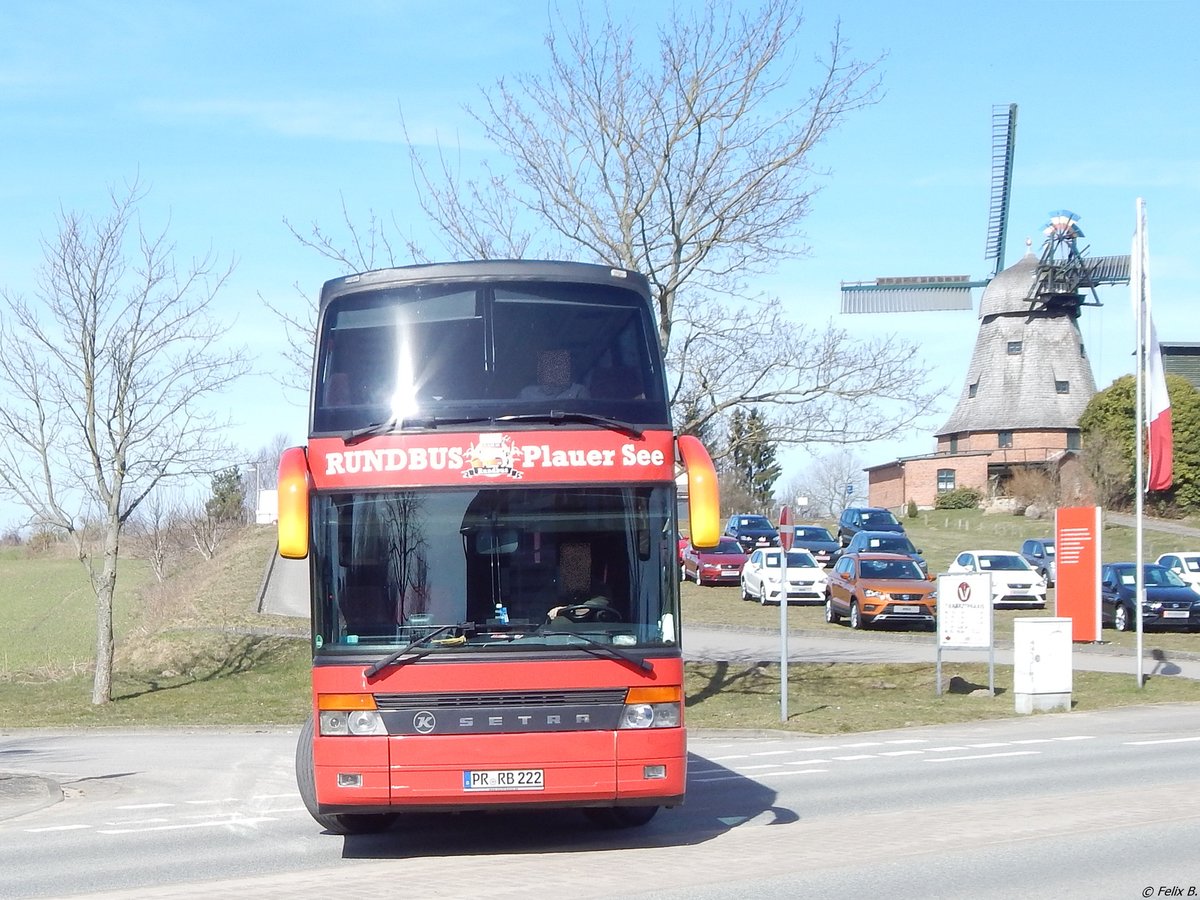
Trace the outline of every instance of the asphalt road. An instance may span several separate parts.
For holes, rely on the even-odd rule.
[[[301,807],[290,771],[295,732],[27,732],[0,738],[2,758],[54,776],[67,792],[61,803],[0,822],[0,897],[192,898],[228,894],[269,899],[336,891],[347,897],[650,897],[707,900],[738,897],[971,898],[1170,896],[1158,888],[1200,889],[1200,778],[1194,760],[1200,741],[1200,704],[1047,716],[832,737],[781,734],[696,733],[692,738],[687,802],[638,830],[600,831],[572,811],[414,816],[383,835],[341,837],[322,833]]]

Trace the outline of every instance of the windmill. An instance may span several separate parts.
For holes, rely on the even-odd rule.
[[[946,423],[936,433],[938,454],[985,454],[987,478],[994,489],[1016,467],[1063,459],[1063,451],[1078,450],[1078,418],[1095,392],[1095,383],[1077,322],[1083,306],[1100,306],[1096,287],[1129,282],[1129,256],[1088,257],[1078,242],[1084,237],[1075,214],[1064,209],[1051,212],[1040,256],[1028,250],[1022,259],[1006,268],[1004,256],[1012,178],[1017,106],[993,106],[991,192],[985,258],[994,262],[991,275],[977,281],[966,275],[879,278],[869,282],[842,282],[842,313],[884,313],[972,309],[972,289],[983,288],[979,308],[980,327],[960,398]],[[955,469],[938,468],[938,491],[954,482]],[[972,476],[973,486],[982,487],[981,478]]]
[[[990,276],[976,280],[967,275],[881,277],[870,281],[841,282],[841,312],[846,314],[960,310],[973,309],[972,289],[986,287],[1005,267],[1005,239],[1008,227],[1017,116],[1017,104],[992,107],[992,172],[985,259],[994,262]],[[1078,227],[1079,217],[1066,210],[1053,212],[1044,232],[1046,237],[1036,277],[1027,297],[1032,309],[1047,303],[1077,308],[1082,305],[1100,305],[1094,290],[1096,286],[1129,282],[1128,255],[1087,258],[1076,242],[1084,236]],[[1079,293],[1087,288],[1094,302],[1088,303]],[[1080,295],[1077,302],[1068,298]]]

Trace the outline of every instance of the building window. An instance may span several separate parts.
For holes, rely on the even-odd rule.
[[[1081,433],[1077,430],[1072,430],[1067,432],[1066,437],[1068,450],[1078,451],[1081,450]]]
[[[938,469],[937,474],[937,493],[944,493],[955,490],[955,469]]]
[[[1057,394],[1064,395],[1070,393],[1069,381],[1063,380],[1055,380],[1055,389]]]
[[[1082,358],[1086,358],[1086,353],[1084,345],[1081,342],[1080,347],[1080,357]]]
[[[978,382],[970,383],[968,390],[968,398],[975,398],[977,394]]]
[[[1008,449],[1013,447],[1013,435],[1012,431],[1000,431],[998,434],[998,447],[1002,449]]]
[[[1008,355],[1018,355],[1022,353],[1022,341],[1007,341],[1007,351]]]
[[[957,434],[949,436],[949,452],[953,453],[957,453],[959,449],[959,438]]]

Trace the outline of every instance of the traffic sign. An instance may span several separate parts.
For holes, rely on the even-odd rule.
[[[790,550],[793,546],[794,532],[794,527],[791,521],[791,516],[789,507],[785,505],[781,510],[779,520],[779,527],[780,543],[782,548],[785,552]]]

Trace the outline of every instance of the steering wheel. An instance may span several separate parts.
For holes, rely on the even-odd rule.
[[[578,623],[591,621],[616,623],[622,621],[620,614],[610,607],[590,605],[585,603],[562,606],[556,614],[562,616],[573,622]]]

